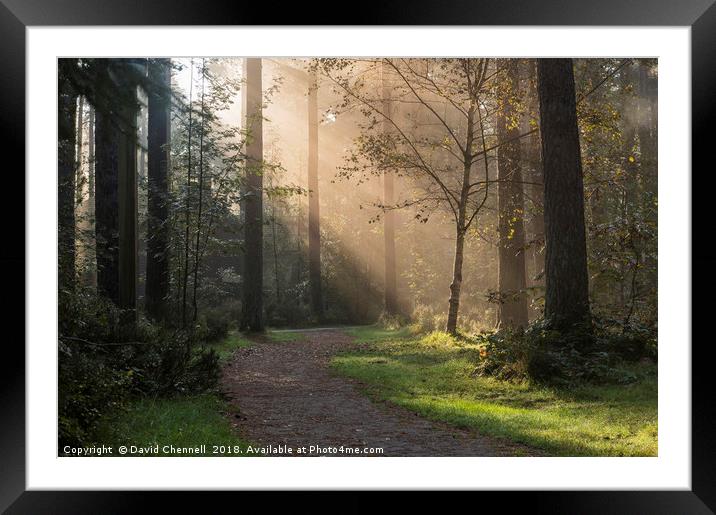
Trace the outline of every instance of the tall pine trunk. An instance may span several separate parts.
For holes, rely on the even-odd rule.
[[[317,97],[318,89],[316,71],[311,71],[308,95],[308,177],[309,200],[308,227],[309,278],[313,316],[319,320],[323,320],[323,305],[321,279],[320,229],[319,193],[318,170],[318,116]]]
[[[247,164],[244,207],[245,207],[245,225],[244,282],[241,330],[255,332],[264,330],[263,311],[263,207],[262,203],[263,189],[262,167],[263,153],[262,123],[263,119],[262,108],[263,99],[262,86],[262,63],[260,58],[247,58],[245,63],[246,73],[246,92],[245,96],[246,106],[246,119],[248,131],[248,142],[246,146]]]
[[[650,63],[646,60],[641,60],[639,66],[639,117],[641,122],[639,133],[641,179],[642,185],[640,203],[644,221],[654,227],[655,235],[658,215],[656,202],[658,190],[657,149],[658,130],[657,119],[657,93],[658,85],[656,76],[649,71]],[[657,242],[655,237],[653,243],[645,245],[643,258],[644,268],[643,274],[648,290],[644,292],[644,298],[656,300],[658,284],[656,254]],[[656,312],[655,302],[652,306],[652,312]]]
[[[135,82],[123,80],[121,86],[128,101],[120,109],[121,127],[118,156],[119,238],[119,306],[122,311],[122,320],[127,330],[131,332],[137,320],[137,288],[138,276],[137,272],[138,256],[138,188],[137,159],[138,146],[137,139],[137,119],[138,113],[136,87]]]
[[[384,246],[385,274],[384,307],[386,315],[396,315],[398,310],[396,269],[395,222],[395,214],[391,207],[394,202],[394,177],[391,170],[383,170],[383,200],[384,212]],[[385,116],[383,122],[383,131],[388,136],[392,126],[389,120],[392,108],[391,91],[387,76],[387,63],[382,64],[383,109]]]
[[[171,65],[170,59],[158,59],[151,62],[149,68],[149,80],[152,88],[148,96],[148,206],[146,259],[147,263],[146,276],[146,308],[148,316],[155,321],[167,320],[167,299],[169,292],[169,185],[168,176],[170,148]]]
[[[523,147],[526,156],[521,161],[527,165],[527,177],[529,183],[525,189],[528,193],[531,206],[531,210],[526,229],[528,236],[528,254],[532,273],[527,286],[544,286],[544,211],[543,202],[544,193],[540,133],[536,130],[527,137]],[[522,132],[526,133],[532,129],[530,119],[539,119],[539,99],[537,89],[537,61],[531,58],[527,63],[527,82],[528,110],[524,117]]]
[[[122,319],[130,333],[136,321],[137,243],[137,107],[136,84],[127,77],[127,67],[110,58],[101,64],[111,90],[106,101],[96,108],[96,158],[95,203],[98,277],[98,292],[113,301],[122,311]],[[113,77],[121,77],[115,82]]]
[[[190,82],[188,104],[189,111],[188,118],[187,168],[186,180],[185,203],[184,257],[183,263],[181,293],[182,295],[181,313],[182,327],[186,327],[187,323],[187,294],[189,269],[190,229],[191,215],[190,211],[191,205],[190,201],[192,168],[192,145],[193,111],[192,101],[193,89],[193,72],[194,68],[193,59],[190,62]]]
[[[193,288],[192,299],[193,315],[192,320],[196,322],[198,315],[197,295],[200,263],[201,258],[200,247],[200,241],[202,225],[204,182],[204,144],[205,122],[205,113],[204,96],[206,69],[205,59],[202,60],[201,98],[200,102],[201,120],[199,142],[199,159],[198,192],[197,223],[195,243],[193,278]],[[209,232],[207,229],[207,238]]]
[[[540,124],[544,173],[544,188],[546,251],[546,282],[545,315],[555,327],[569,329],[572,324],[590,321],[584,211],[584,194],[572,59],[539,59]]]
[[[75,149],[76,141],[76,107],[77,97],[69,84],[62,81],[59,85],[58,96],[58,287],[61,294],[72,291],[75,284],[75,175],[77,166]],[[73,60],[61,60],[60,66],[73,66]]]
[[[528,323],[528,317],[526,291],[524,209],[521,154],[518,125],[513,118],[517,116],[511,100],[518,94],[518,80],[517,59],[510,59],[507,63],[507,81],[509,85],[501,109],[498,114],[497,131],[501,145],[498,149],[498,230],[499,236],[498,259],[498,287],[500,294],[500,302],[498,312],[498,327],[512,329],[525,327]]]
[[[88,252],[88,262],[85,279],[85,284],[93,288],[97,287],[96,243],[95,232],[95,111],[94,106],[90,105],[88,116],[88,193],[87,212],[89,232],[93,235],[88,237],[87,254]]]
[[[95,117],[95,226],[98,293],[115,303],[119,304],[119,234],[118,159],[120,133],[115,114],[108,108],[109,101],[96,106]],[[104,75],[109,75],[110,60],[101,60]]]

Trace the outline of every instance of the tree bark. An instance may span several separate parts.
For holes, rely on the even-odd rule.
[[[384,247],[385,271],[384,310],[387,315],[398,315],[396,266],[395,227],[395,214],[391,207],[394,202],[394,179],[393,172],[389,170],[383,170],[383,200],[384,212]],[[387,65],[383,62],[382,71],[383,103],[383,110],[386,115],[383,120],[383,130],[386,135],[390,134],[392,125],[390,121],[392,106],[390,86],[387,77]]]
[[[193,59],[190,62],[190,82],[188,104],[189,111],[188,120],[187,166],[185,202],[184,261],[182,283],[182,308],[181,313],[182,323],[182,327],[186,327],[187,321],[187,295],[189,268],[190,229],[191,187],[192,163],[192,143],[193,115],[192,97],[193,91],[193,72],[194,68]]]
[[[512,105],[512,99],[518,92],[518,81],[517,60],[509,59],[507,65],[507,81],[509,85],[502,109],[498,112],[497,129],[499,142],[504,142],[498,149],[498,230],[499,236],[498,259],[498,287],[500,294],[500,302],[498,312],[498,327],[513,329],[525,327],[528,323],[528,317],[526,293],[524,211],[521,156],[518,124],[514,120],[516,113]]]
[[[192,320],[196,322],[198,315],[197,295],[199,274],[200,258],[200,240],[202,225],[203,199],[204,185],[204,164],[203,160],[204,150],[205,116],[204,96],[206,69],[205,59],[203,57],[202,63],[201,98],[200,102],[201,120],[199,142],[199,159],[198,192],[197,223],[195,245],[195,258],[193,274],[193,288],[192,299],[193,315]]]
[[[147,263],[146,276],[146,310],[149,317],[156,321],[164,321],[167,317],[167,298],[169,294],[169,183],[168,178],[170,147],[171,62],[168,58],[151,62],[149,68],[149,79],[152,89],[148,94],[148,207],[146,259]]]
[[[118,66],[112,58],[101,64],[110,79],[107,94],[109,98],[122,98],[110,109],[110,102],[103,102],[104,106],[96,111],[96,193],[95,197],[98,279],[98,292],[113,301],[122,311],[122,320],[128,330],[132,331],[136,318],[137,212],[136,141],[136,83],[123,77],[114,82],[111,75],[122,77],[126,74],[126,67]],[[108,73],[116,66],[115,73]]]
[[[642,185],[640,203],[644,221],[656,227],[658,211],[656,201],[658,194],[658,128],[657,118],[658,84],[656,74],[651,73],[649,68],[656,65],[641,59],[639,68],[640,86],[639,112],[642,123],[639,133],[640,147],[640,162]],[[644,275],[651,293],[645,292],[645,295],[655,300],[658,286],[657,262],[655,257],[656,241],[654,241],[652,253],[647,250],[643,259],[644,265]]]
[[[528,253],[532,270],[531,277],[528,286],[544,286],[544,209],[543,205],[544,199],[544,193],[540,135],[539,131],[534,131],[527,139],[525,147],[527,157],[521,161],[529,166],[527,176],[530,183],[526,189],[529,193],[532,208],[526,230],[529,235],[528,245],[529,249]],[[529,121],[533,116],[539,120],[539,101],[537,89],[537,60],[531,59],[527,62],[528,70],[527,74],[529,106],[522,132],[526,132],[532,128]]]
[[[471,149],[473,144],[475,128],[474,124],[475,113],[479,113],[477,105],[472,105],[469,110],[467,116],[465,152],[463,156],[463,174],[457,213],[455,221],[456,225],[456,239],[453,272],[453,277],[450,287],[450,292],[448,314],[446,326],[446,332],[452,335],[456,335],[462,282],[462,272],[464,257],[464,243],[466,232],[469,226],[467,219],[467,206],[469,194],[472,163]]]
[[[311,303],[313,314],[318,320],[322,320],[324,316],[321,280],[320,227],[319,189],[318,174],[318,119],[317,96],[318,89],[316,71],[310,73],[310,81],[308,95],[308,134],[309,138],[308,159],[309,217],[308,223],[309,249],[309,278],[311,297]]]
[[[58,287],[61,294],[74,291],[75,279],[75,176],[77,164],[75,159],[76,131],[76,108],[77,96],[66,82],[61,81],[59,85],[58,98]],[[72,66],[71,60],[60,60],[68,62],[59,65]]]
[[[546,282],[545,315],[555,327],[568,329],[572,324],[590,322],[584,212],[584,194],[572,59],[539,59],[540,124],[544,173],[545,228],[546,236]]]
[[[88,122],[88,193],[87,212],[89,232],[94,236],[95,228],[95,108],[91,104],[89,107]],[[88,252],[88,262],[85,281],[87,285],[95,289],[97,285],[96,244],[96,237],[90,237],[87,248]]]
[[[135,105],[128,103],[121,108],[121,116],[123,124],[119,142],[118,163],[119,229],[119,306],[122,311],[122,321],[128,330],[132,330],[137,320],[137,294],[138,228],[137,133],[136,83],[129,81],[121,85],[134,93],[126,96],[135,99]]]
[[[449,307],[446,328],[446,332],[453,335],[457,334],[457,325],[461,291],[462,279],[462,271],[464,256],[464,244],[465,232],[458,228],[456,235],[455,251],[453,271],[453,278],[450,287]]]
[[[118,159],[120,134],[115,117],[104,102],[105,105],[96,107],[95,116],[95,224],[98,293],[115,303],[119,304],[119,260]],[[104,72],[108,74],[109,60],[103,60],[102,65]]]
[[[272,242],[274,266],[274,279],[277,305],[281,304],[281,289],[280,285],[279,262],[277,243],[276,222],[276,215],[275,208],[276,200],[271,205],[271,218],[272,238]]]
[[[245,220],[245,251],[244,282],[241,330],[254,332],[263,331],[264,327],[263,314],[263,207],[262,203],[263,189],[262,163],[263,155],[262,123],[263,119],[262,108],[263,99],[262,84],[262,62],[260,58],[247,58],[245,63],[246,71],[246,111],[246,121],[249,135],[246,147],[247,156],[246,197],[244,203],[246,215]]]

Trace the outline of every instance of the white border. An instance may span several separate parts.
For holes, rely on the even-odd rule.
[[[28,27],[27,35],[27,332],[27,489],[129,489],[336,488],[619,489],[690,489],[691,415],[690,372],[690,181],[691,130],[690,107],[690,28],[534,28],[422,28],[125,28]],[[57,56],[98,56],[372,56],[377,55],[410,56],[599,56],[622,57],[655,56],[659,58],[659,411],[659,458],[356,458],[258,459],[206,458],[56,458],[56,449],[56,180],[56,60]]]

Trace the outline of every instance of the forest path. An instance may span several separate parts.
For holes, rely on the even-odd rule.
[[[396,405],[374,402],[359,391],[360,382],[334,375],[328,366],[331,356],[357,346],[352,337],[337,329],[326,328],[320,331],[303,331],[305,339],[280,343],[260,338],[252,347],[237,349],[230,362],[223,370],[222,385],[235,409],[232,421],[233,427],[254,444],[292,447],[294,456],[298,447],[334,447],[383,448],[382,456],[507,456],[533,454],[526,448],[425,419]],[[323,450],[308,454],[344,456],[348,455]]]

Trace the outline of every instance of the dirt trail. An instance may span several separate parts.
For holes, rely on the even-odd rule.
[[[223,373],[222,384],[237,412],[231,420],[235,428],[254,444],[293,447],[294,456],[298,447],[320,446],[325,449],[310,454],[344,456],[351,454],[335,454],[326,447],[383,448],[382,456],[504,456],[533,454],[525,448],[427,420],[397,406],[373,402],[359,391],[358,382],[331,374],[329,362],[332,355],[355,346],[351,337],[338,330],[304,331],[304,340],[285,342],[260,341],[250,348],[238,349]]]

